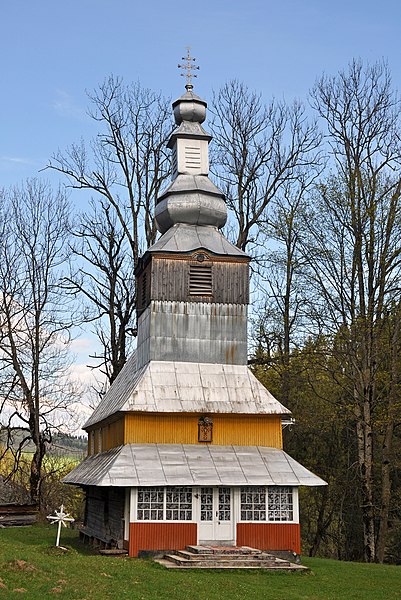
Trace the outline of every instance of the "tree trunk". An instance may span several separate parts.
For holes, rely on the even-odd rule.
[[[312,557],[316,556],[320,546],[322,540],[327,529],[327,519],[325,519],[325,515],[326,509],[328,503],[329,495],[329,490],[327,486],[323,490],[321,498],[316,526],[316,530],[313,542],[309,550],[309,556]],[[331,521],[330,518],[329,525]]]
[[[45,445],[41,438],[37,444],[36,449],[31,462],[30,475],[30,496],[31,502],[38,505],[40,510],[41,497],[40,492],[42,477],[42,467],[43,459],[45,455]]]
[[[380,563],[384,562],[388,531],[388,524],[391,496],[391,478],[392,448],[397,397],[397,391],[399,383],[399,375],[398,371],[399,361],[399,350],[400,318],[397,310],[394,319],[394,325],[392,335],[390,336],[391,344],[391,379],[388,402],[386,426],[382,450],[382,464],[381,468],[382,480],[380,517],[376,551],[376,561]]]
[[[364,535],[364,560],[369,563],[375,561],[375,532],[372,471],[373,462],[372,439],[372,433],[370,421],[370,404],[369,400],[365,398],[363,402],[363,411],[360,411],[358,406],[356,428],[357,432],[358,460],[360,472],[362,504],[361,506]]]

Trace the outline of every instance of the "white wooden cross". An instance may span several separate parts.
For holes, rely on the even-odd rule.
[[[55,510],[55,515],[47,516],[47,519],[51,520],[53,524],[58,523],[58,528],[56,542],[56,547],[58,547],[60,540],[61,526],[67,527],[67,522],[73,522],[76,520],[68,515],[70,514],[64,512],[64,507],[62,503],[59,511]]]

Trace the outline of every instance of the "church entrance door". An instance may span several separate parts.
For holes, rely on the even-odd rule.
[[[202,487],[200,490],[200,519],[198,524],[199,532],[199,543],[221,543],[226,544],[230,542],[234,542],[234,529],[232,499],[232,489],[229,487]]]

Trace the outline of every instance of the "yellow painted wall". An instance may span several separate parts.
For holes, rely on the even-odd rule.
[[[199,415],[167,414],[131,414],[125,415],[125,434],[124,443],[171,443],[198,444],[198,423]],[[258,445],[282,448],[282,433],[281,420],[280,416],[228,415],[213,415],[213,439],[212,444],[219,445]]]
[[[119,419],[121,420],[115,421],[108,425],[107,436],[107,441],[106,441],[108,449],[119,446],[124,444],[124,418]]]
[[[102,424],[102,428],[96,427],[91,429],[88,433],[88,455],[94,454],[101,451],[105,451],[123,444],[124,442],[124,417],[122,417],[118,420],[107,424]],[[94,436],[92,436],[92,431],[94,431]]]
[[[155,443],[202,444],[206,442],[198,442],[198,423],[199,415],[193,414],[138,414],[130,413],[111,423],[103,423],[101,428],[95,428],[94,443],[94,449],[90,441],[92,436],[89,430],[89,436],[88,453],[94,453],[129,443]],[[280,417],[271,415],[264,416],[244,415],[213,415],[213,439],[211,443],[215,445],[256,445],[282,448],[282,430]]]
[[[213,417],[213,443],[217,445],[256,445],[282,448],[282,433],[281,418],[277,416],[266,416],[260,417],[254,416],[220,415]]]

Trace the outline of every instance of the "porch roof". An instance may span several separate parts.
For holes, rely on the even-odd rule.
[[[256,485],[322,486],[327,483],[292,458],[282,450],[268,447],[253,446],[249,447],[234,446],[156,444],[127,444],[96,455],[89,456],[63,479],[63,483],[88,486],[108,486],[126,487],[149,486],[209,486],[222,485],[233,486]]]

